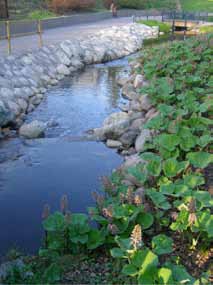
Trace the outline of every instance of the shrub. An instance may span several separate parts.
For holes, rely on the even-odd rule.
[[[138,23],[146,25],[151,27],[154,26],[159,26],[160,32],[169,33],[171,29],[171,25],[166,23],[164,23],[154,20],[142,20],[138,21]]]
[[[70,10],[74,10],[90,8],[95,6],[96,2],[95,0],[51,0],[49,5],[51,9],[52,9],[57,12],[65,11]]]
[[[174,0],[151,0],[153,1],[147,0],[118,0],[117,2],[120,7],[123,8],[141,9],[146,9],[157,8],[155,9],[162,8],[166,8],[171,9],[169,8],[174,8],[176,4],[176,1]]]
[[[56,14],[50,11],[46,10],[36,10],[28,14],[28,18],[34,20],[40,20],[50,18],[56,17]]]
[[[201,32],[199,33],[213,33],[213,25],[209,25],[211,26],[206,26],[200,27],[199,31]]]

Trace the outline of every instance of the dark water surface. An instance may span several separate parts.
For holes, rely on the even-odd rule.
[[[70,211],[75,212],[85,212],[87,207],[94,203],[91,197],[91,191],[101,190],[100,176],[107,175],[122,162],[122,158],[113,150],[109,149],[102,143],[80,140],[86,130],[100,126],[105,118],[110,114],[118,110],[118,105],[121,101],[119,89],[114,79],[124,68],[128,61],[124,59],[104,65],[98,65],[90,67],[72,77],[67,77],[57,86],[48,91],[46,98],[34,112],[28,116],[27,121],[38,119],[46,122],[50,121],[55,123],[47,131],[45,139],[23,141],[18,138],[0,142],[0,255],[4,254],[9,248],[16,246],[27,252],[33,253],[41,244],[42,236],[41,215],[44,204],[48,203],[53,211],[58,209],[61,196],[67,193],[70,203]]]

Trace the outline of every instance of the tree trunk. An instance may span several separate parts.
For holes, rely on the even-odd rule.
[[[0,19],[7,19],[9,17],[8,6],[8,0],[0,0]]]

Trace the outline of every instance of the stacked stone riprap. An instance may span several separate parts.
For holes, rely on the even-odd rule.
[[[144,151],[144,147],[146,142],[152,139],[155,134],[155,132],[145,128],[144,125],[150,120],[158,115],[157,111],[153,106],[147,94],[141,94],[141,87],[146,86],[148,83],[142,74],[137,74],[137,69],[142,69],[142,65],[136,61],[131,62],[131,74],[117,78],[117,84],[122,87],[122,94],[124,98],[128,99],[127,104],[121,107],[122,112],[113,113],[103,122],[103,126],[100,128],[93,129],[93,134],[95,138],[104,141],[108,147],[117,148],[121,154],[125,156],[125,162],[121,168],[123,170],[131,166],[134,166],[139,163],[143,163],[140,157],[140,152]]]
[[[80,37],[77,39],[65,41],[59,44],[44,47],[36,51],[30,52],[23,55],[11,56],[0,59],[0,129],[10,123],[17,128],[22,124],[27,113],[33,111],[43,98],[43,95],[50,86],[55,84],[65,76],[89,64],[104,62],[125,56],[135,52],[142,48],[143,39],[155,37],[157,34],[156,30],[146,26],[135,24],[132,24],[121,27],[112,27],[93,34],[87,37]]]

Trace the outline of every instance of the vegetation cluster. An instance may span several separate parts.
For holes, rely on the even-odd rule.
[[[138,23],[146,25],[151,27],[156,26],[160,27],[159,28],[159,31],[167,34],[171,31],[172,27],[172,25],[164,22],[162,22],[155,20],[139,20]]]
[[[104,194],[93,193],[97,206],[89,209],[89,215],[83,214],[73,214],[68,211],[68,202],[66,196],[61,199],[61,211],[50,215],[49,208],[45,206],[43,226],[45,231],[45,239],[43,247],[39,251],[38,256],[33,258],[25,258],[25,264],[21,269],[14,267],[3,281],[8,284],[17,283],[33,284],[44,283],[53,284],[62,280],[68,269],[61,260],[66,256],[72,259],[83,254],[89,260],[95,256],[105,256],[109,263],[111,275],[106,278],[108,284],[176,284],[209,284],[212,280],[212,270],[210,262],[213,252],[211,245],[213,234],[213,216],[211,210],[213,204],[212,195],[212,186],[208,185],[205,170],[213,163],[211,126],[213,100],[212,93],[213,81],[212,58],[213,36],[209,35],[201,38],[191,39],[181,42],[175,42],[164,47],[159,47],[146,51],[139,61],[142,67],[138,67],[136,72],[145,75],[150,85],[141,89],[141,95],[148,94],[159,113],[157,117],[150,120],[144,127],[156,131],[153,139],[147,142],[144,152],[140,154],[143,162],[125,171],[118,170],[114,172],[111,178],[103,177],[103,186]],[[128,187],[123,182],[127,174],[133,185]],[[116,281],[113,274],[116,269],[117,273]],[[93,280],[93,284],[98,284],[99,280]]]

